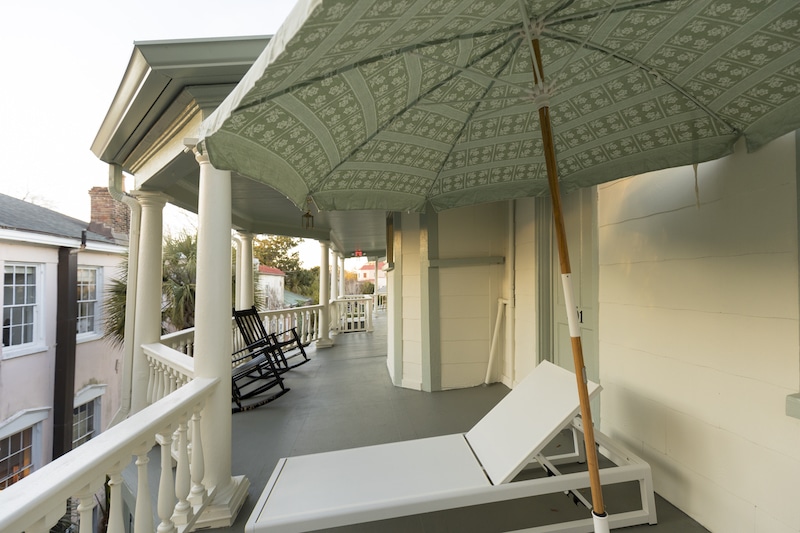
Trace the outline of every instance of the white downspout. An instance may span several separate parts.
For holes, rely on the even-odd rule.
[[[124,334],[120,407],[111,420],[110,427],[127,418],[131,410],[132,386],[133,342],[135,326],[136,295],[138,263],[138,253],[140,236],[141,214],[141,207],[138,201],[124,191],[124,178],[121,166],[114,164],[109,164],[109,172],[108,189],[112,198],[123,203],[131,209],[131,216],[129,232],[129,242]]]

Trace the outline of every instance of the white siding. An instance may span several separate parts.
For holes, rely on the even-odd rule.
[[[419,219],[417,215],[403,215],[401,230],[403,242],[402,255],[398,260],[402,261],[402,342],[403,372],[402,383],[405,388],[422,389],[422,367],[421,278],[419,224]]]
[[[697,192],[691,167],[653,173],[601,186],[598,203],[600,264],[600,370],[603,389],[602,418],[604,431],[628,443],[652,463],[656,491],[713,531],[769,532],[800,531],[800,421],[785,416],[785,395],[800,391],[800,358],[798,354],[798,254],[797,246],[795,142],[793,133],[748,156],[743,149],[731,157],[698,166]]]
[[[485,378],[497,308],[497,301],[502,295],[502,283],[505,270],[504,265],[475,265],[471,266],[451,266],[439,268],[439,299],[442,381],[442,389],[461,388],[482,384]],[[439,214],[439,260],[455,260],[506,256],[507,204],[501,202],[445,211]]]

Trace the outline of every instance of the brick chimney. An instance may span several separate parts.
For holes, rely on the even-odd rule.
[[[106,187],[97,186],[89,190],[89,194],[91,198],[91,212],[90,229],[102,234],[107,234],[117,239],[127,240],[130,229],[130,221],[129,208],[124,203],[114,200]]]

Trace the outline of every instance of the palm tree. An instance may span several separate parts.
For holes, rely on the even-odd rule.
[[[163,249],[162,290],[163,301],[162,308],[162,333],[190,328],[194,325],[194,317],[197,253],[197,236],[184,232],[176,236],[165,236]],[[128,257],[126,256],[122,264],[119,278],[111,280],[106,289],[107,296],[103,305],[104,313],[104,336],[115,345],[121,345],[124,339],[126,295],[127,291]]]

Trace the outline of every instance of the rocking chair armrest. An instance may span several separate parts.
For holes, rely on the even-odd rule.
[[[273,347],[272,345],[261,340],[258,341],[233,352],[232,357],[232,365],[247,358],[254,358],[263,353],[268,351],[272,351]],[[241,354],[243,355],[236,355]]]

